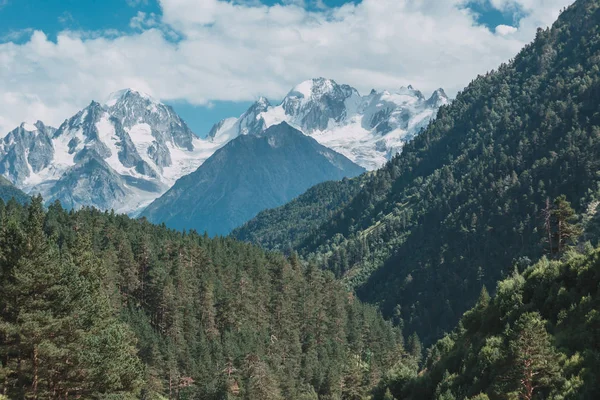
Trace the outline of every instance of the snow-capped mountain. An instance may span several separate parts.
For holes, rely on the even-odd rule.
[[[140,209],[169,189],[178,178],[192,172],[224,143],[202,140],[195,135],[172,109],[143,93],[128,89],[112,94],[104,105],[94,101],[87,107],[68,119],[57,129],[46,127],[43,123],[23,124],[3,138],[0,149],[0,173],[29,193],[41,193],[48,202],[58,199],[67,207],[93,206],[103,209],[114,209],[121,212],[132,212]]]
[[[285,122],[315,139],[321,144],[340,153],[365,169],[375,169],[383,164],[402,148],[403,144],[429,122],[440,106],[449,101],[441,88],[428,99],[411,87],[393,91],[373,92],[362,97],[355,88],[326,79],[319,78],[304,82],[292,89],[279,105],[271,105],[266,98],[260,98],[241,117],[225,119],[214,125],[206,139],[199,139],[172,108],[146,94],[130,89],[114,93],[102,104],[94,101],[55,129],[40,122],[22,124],[0,140],[0,173],[28,194],[41,193],[48,203],[58,199],[67,207],[91,206],[136,214],[174,185],[178,179],[193,172],[218,149],[239,135],[257,135],[272,126]]]
[[[245,134],[257,134],[269,127],[284,121],[314,138],[320,143],[344,155],[356,163],[370,170],[380,167],[395,154],[434,117],[439,107],[449,102],[443,89],[438,89],[428,99],[419,91],[410,86],[396,90],[379,92],[373,90],[369,95],[361,96],[357,90],[347,85],[339,85],[333,80],[319,78],[304,82],[293,88],[278,106],[272,106],[266,98],[261,98],[245,113],[239,118],[231,118],[220,121],[211,130],[207,138],[216,142],[221,142]]]

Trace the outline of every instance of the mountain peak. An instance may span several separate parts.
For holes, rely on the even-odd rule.
[[[434,91],[432,95],[427,101],[428,106],[438,108],[442,105],[448,104],[449,100],[449,99],[447,95],[444,90],[445,89],[439,88]]]
[[[435,90],[434,93],[435,94],[441,97],[448,98],[446,93],[445,92],[443,88],[439,88]]]
[[[129,98],[137,99],[141,99],[149,101],[153,103],[159,103],[159,101],[148,94],[131,88],[127,88],[111,93],[108,97],[104,102],[105,106],[111,107],[117,104],[121,100]]]
[[[270,106],[270,102],[269,101],[266,97],[260,96],[255,103],[256,104],[261,106],[266,107]]]
[[[98,102],[94,100],[92,100],[88,106],[87,108],[90,109],[104,109],[103,105]]]
[[[332,92],[338,86],[336,82],[330,79],[320,77],[304,81],[297,85],[288,93],[287,97],[308,99],[314,96],[320,97],[324,94]]]
[[[291,126],[288,122],[284,121],[281,122],[277,124],[273,125],[272,125],[260,133],[259,136],[268,136],[283,131],[293,131],[302,134],[302,132]]]
[[[406,86],[408,87],[401,86],[397,93],[403,95],[407,95],[415,97],[421,100],[424,100],[425,98],[422,93],[422,92],[416,89],[411,85]]]

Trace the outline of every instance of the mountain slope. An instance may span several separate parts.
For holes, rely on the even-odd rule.
[[[211,234],[227,234],[234,228],[242,224],[264,209],[281,205],[297,196],[313,185],[324,181],[356,176],[365,171],[341,155],[325,147],[283,122],[257,135],[242,135],[231,141],[212,156],[195,172],[180,179],[168,192],[148,206],[141,215],[156,223],[165,222],[168,226],[179,229],[195,229],[201,232],[206,230]]]
[[[304,193],[288,203],[278,208],[261,211],[256,217],[231,232],[231,236],[239,240],[253,243],[270,250],[279,250],[284,251],[295,248],[301,244],[311,233],[319,228],[323,221],[328,219],[350,202],[360,190],[365,181],[369,178],[369,174],[364,174],[354,179],[344,179],[340,181],[331,181],[322,183],[312,187]]]
[[[600,395],[600,381],[596,378],[600,365],[600,342],[597,337],[600,332],[600,249],[591,249],[585,254],[570,253],[563,262],[544,259],[521,274],[517,271],[497,285],[496,296],[492,299],[483,291],[476,306],[464,314],[459,327],[439,341],[430,349],[421,374],[411,379],[398,379],[392,374],[381,383],[381,392],[390,387],[394,397],[411,400],[436,398],[453,399],[471,399],[481,393],[487,395],[478,399],[526,398],[528,383],[534,398],[555,399],[597,399]],[[528,376],[524,363],[531,365],[532,376]]]
[[[267,99],[261,98],[240,117],[222,120],[212,128],[206,140],[196,137],[172,108],[141,92],[127,89],[111,94],[103,104],[93,101],[88,106],[66,121],[57,129],[45,126],[40,120],[34,124],[25,123],[8,134],[0,143],[0,173],[27,193],[42,194],[48,203],[58,199],[70,207],[93,206],[105,210],[110,209],[135,215],[172,186],[177,179],[194,171],[219,148],[240,135],[255,135],[284,120],[321,143],[369,169],[380,166],[394,154],[429,121],[439,106],[449,101],[441,89],[427,99],[411,87],[393,91],[375,92],[361,97],[356,90],[347,85],[339,85],[331,80],[320,78],[304,82],[292,89],[280,105],[272,106]],[[105,163],[89,163],[90,156]],[[95,190],[103,194],[95,199],[91,194]],[[101,169],[95,171],[89,170],[93,166]],[[81,180],[77,174],[85,171]]]
[[[272,106],[267,99],[261,98],[238,119],[226,119],[221,121],[212,128],[208,137],[218,141],[229,140],[240,135],[258,133],[270,126],[284,121],[306,134],[313,137],[320,143],[344,155],[356,163],[370,170],[380,167],[401,149],[404,144],[426,126],[440,106],[448,103],[448,99],[442,89],[436,90],[430,98],[426,99],[420,91],[414,89],[410,86],[399,90],[378,92],[373,90],[368,96],[361,96],[357,90],[347,85],[338,85],[334,80],[318,78],[303,82],[292,89],[278,106]]]
[[[12,199],[15,199],[19,203],[24,204],[30,200],[29,196],[28,196],[23,192],[14,186],[12,183],[2,176],[0,176],[0,198],[2,201],[7,202]]]
[[[595,191],[599,182],[600,122],[600,73],[595,62],[600,58],[599,11],[596,1],[579,1],[563,13],[551,29],[538,31],[536,39],[509,64],[476,79],[449,105],[442,107],[428,128],[405,146],[402,153],[373,175],[351,202],[296,247],[301,253],[333,271],[358,289],[360,298],[379,304],[386,315],[401,318],[407,333],[416,331],[428,344],[457,322],[459,317],[475,300],[483,284],[491,287],[511,269],[514,260],[536,259],[543,252],[541,211],[548,199],[565,193],[580,212],[586,206],[588,190]]]

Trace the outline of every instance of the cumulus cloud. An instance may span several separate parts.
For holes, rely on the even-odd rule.
[[[507,35],[517,32],[518,30],[516,27],[507,25],[497,25],[495,29],[496,34],[504,36]]]
[[[49,40],[43,32],[35,31],[24,44],[0,43],[0,132],[5,133],[23,120],[38,119],[56,125],[94,99],[101,100],[110,92],[126,87],[134,87],[163,100],[184,100],[194,104],[205,104],[219,100],[242,101],[251,100],[261,95],[276,99],[281,98],[295,84],[305,79],[322,76],[353,85],[363,92],[411,84],[426,92],[443,86],[451,95],[463,88],[472,78],[493,68],[515,55],[522,46],[533,38],[537,26],[550,24],[569,0],[519,0],[520,7],[528,13],[513,30],[498,27],[495,32],[476,24],[474,16],[464,6],[466,0],[368,0],[335,8],[306,10],[295,2],[267,6],[248,1],[228,2],[216,0],[160,0],[162,15],[138,13],[130,22],[134,32],[105,36],[83,32],[64,31],[57,36],[56,42]],[[515,1],[491,0],[497,8],[514,6]]]

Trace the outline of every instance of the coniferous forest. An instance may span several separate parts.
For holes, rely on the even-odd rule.
[[[177,231],[139,219],[91,208],[65,210],[58,201],[45,208],[41,196],[29,197],[0,181],[0,315],[0,399],[166,399],[433,400],[600,399],[600,0],[580,0],[563,11],[552,28],[538,30],[535,40],[499,69],[474,79],[403,151],[380,170],[349,180],[320,184],[281,208],[266,210],[225,238]]]
[[[45,211],[38,196],[25,207],[14,201],[0,204],[1,292],[0,391],[9,398],[75,398],[284,399],[336,398],[365,395],[389,367],[404,357],[402,333],[383,318],[373,306],[363,305],[329,274],[310,265],[303,267],[297,258],[266,253],[258,248],[226,238],[213,239],[193,233],[185,234],[123,216],[89,209],[69,213],[56,202]]]
[[[356,291],[362,300],[379,305],[385,316],[403,326],[406,335],[416,332],[427,346],[457,324],[462,314],[474,304],[483,286],[492,291],[498,280],[508,276],[516,264],[522,270],[546,253],[544,210],[548,202],[564,194],[579,215],[594,213],[599,191],[600,113],[600,5],[598,1],[580,0],[563,12],[551,28],[538,30],[536,39],[507,64],[472,81],[450,105],[441,107],[435,120],[391,161],[367,180],[349,202],[324,221],[315,212],[317,227],[309,230],[293,247],[301,255],[333,273]],[[272,231],[295,230],[297,226],[308,226],[309,222],[295,223],[295,212],[282,207],[262,214],[233,234],[238,238],[275,248],[286,248],[269,243]],[[312,202],[312,208],[318,209],[330,195],[326,193]],[[270,226],[264,224],[263,220],[284,221]],[[344,192],[343,184],[329,190]],[[296,209],[311,207],[298,201]]]

